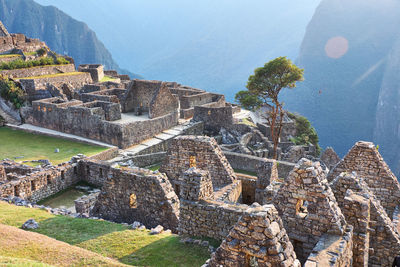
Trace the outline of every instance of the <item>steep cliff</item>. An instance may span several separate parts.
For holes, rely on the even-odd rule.
[[[380,145],[380,151],[394,170],[399,159],[390,151],[390,146],[394,142],[400,146],[400,140],[397,135],[398,130],[395,121],[399,121],[398,113],[390,114],[396,111],[398,99],[397,92],[400,79],[395,74],[399,69],[400,50],[395,48],[400,32],[400,1],[394,0],[384,0],[380,1],[372,0],[322,0],[307,28],[297,63],[304,68],[306,81],[295,90],[285,94],[284,99],[289,109],[297,111],[310,119],[318,132],[322,146],[333,146],[342,156],[357,140],[365,140],[374,141]]]
[[[61,54],[66,54],[73,57],[78,65],[86,63],[100,63],[106,66],[107,69],[114,69],[134,77],[137,76],[125,70],[120,69],[113,59],[110,53],[96,36],[96,35],[85,23],[77,21],[58,9],[50,6],[46,7],[40,5],[31,0],[0,0],[0,19],[11,33],[23,33],[28,36],[34,38],[38,38],[46,42],[51,49]]]

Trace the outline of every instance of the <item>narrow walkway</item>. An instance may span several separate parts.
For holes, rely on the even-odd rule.
[[[29,124],[16,125],[10,124],[6,124],[6,126],[11,128],[14,129],[21,130],[33,133],[46,135],[56,137],[62,138],[75,141],[82,142],[89,144],[112,148],[115,147],[115,146],[101,142],[82,137],[57,131],[48,129],[46,128],[36,126]]]

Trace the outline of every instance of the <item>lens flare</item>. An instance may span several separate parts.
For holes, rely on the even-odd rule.
[[[327,56],[334,59],[338,59],[344,56],[348,51],[349,47],[349,43],[347,39],[341,36],[337,36],[328,40],[325,46],[325,52]]]

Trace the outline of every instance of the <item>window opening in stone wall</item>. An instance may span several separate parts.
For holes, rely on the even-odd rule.
[[[65,178],[65,172],[63,169],[61,172],[61,179],[64,180]]]
[[[175,184],[175,192],[179,199],[180,193],[180,185],[179,184]]]
[[[103,175],[103,169],[101,168],[99,168],[99,175],[102,179]]]
[[[31,190],[32,192],[36,190],[36,186],[35,181],[31,181]]]
[[[296,206],[296,215],[302,218],[305,218],[308,214],[308,210],[307,208],[309,203],[308,202],[301,199],[298,199]]]
[[[136,195],[132,193],[130,196],[129,201],[130,208],[137,208],[137,200]]]
[[[78,167],[74,166],[74,173],[76,176],[77,172],[77,168]]]
[[[51,176],[49,175],[47,175],[47,184],[51,184]]]
[[[14,196],[15,196],[19,197],[20,196],[19,187],[18,186],[14,186]]]
[[[193,155],[189,157],[189,166],[190,168],[195,167],[196,167],[196,156],[193,156]]]
[[[90,176],[90,167],[88,166],[86,166],[86,170],[87,176]]]

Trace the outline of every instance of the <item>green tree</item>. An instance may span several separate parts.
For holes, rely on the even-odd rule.
[[[245,108],[252,110],[262,107],[266,107],[266,113],[264,116],[272,134],[270,135],[274,145],[273,152],[273,156],[276,160],[277,154],[277,149],[282,128],[282,123],[284,115],[283,105],[284,103],[279,101],[279,94],[283,88],[292,88],[296,87],[296,82],[303,80],[303,76],[304,70],[298,67],[285,57],[279,57],[267,63],[262,67],[256,69],[253,75],[250,76],[247,84],[247,91],[241,91],[236,94],[235,99]]]

